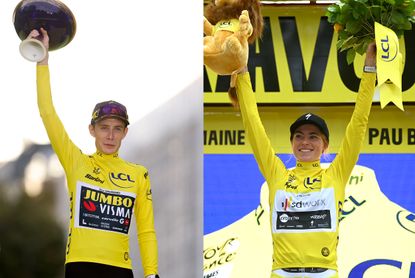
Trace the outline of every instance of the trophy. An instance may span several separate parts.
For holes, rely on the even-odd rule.
[[[48,52],[41,41],[40,42],[41,37],[33,38],[27,38],[30,32],[35,29],[40,31],[41,28],[45,29],[48,33],[49,39],[49,50],[52,51],[62,48],[71,42],[76,32],[76,22],[74,16],[68,7],[58,0],[22,0],[17,5],[14,11],[13,18],[14,26],[18,36],[22,41],[19,46],[19,50],[22,56],[29,61],[36,62],[43,60]]]

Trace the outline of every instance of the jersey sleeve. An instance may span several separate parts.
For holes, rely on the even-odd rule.
[[[62,123],[57,114],[53,105],[51,93],[50,78],[49,69],[48,65],[37,65],[37,97],[39,112],[48,135],[50,142],[62,165],[66,172],[71,170],[72,165],[77,164],[73,162],[81,157],[81,151],[72,143]]]
[[[238,75],[236,87],[237,94],[240,108],[243,119],[243,123],[252,149],[259,168],[264,177],[269,185],[274,184],[277,178],[279,168],[280,169],[286,169],[283,163],[275,154],[275,152],[267,135],[259,115],[255,97],[253,92],[249,72]]]
[[[344,138],[343,139],[338,153],[331,166],[328,170],[328,174],[334,175],[340,179],[341,185],[346,186],[347,181],[357,161],[366,133],[371,106],[375,89],[376,73],[366,73],[364,72],[361,80],[354,110],[350,121],[347,126]]]
[[[151,189],[150,178],[147,170],[145,170],[143,176],[139,179],[143,181],[139,188],[140,188],[137,196],[136,207],[136,214],[137,232],[142,265],[144,272],[144,276],[158,273],[158,260],[157,241],[154,226],[154,221]]]

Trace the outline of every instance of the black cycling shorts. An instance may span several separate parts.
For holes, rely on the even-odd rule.
[[[65,264],[65,278],[90,278],[94,277],[105,278],[115,278],[113,277],[122,278],[133,278],[133,273],[131,269],[124,268],[103,264],[87,262],[74,262]]]

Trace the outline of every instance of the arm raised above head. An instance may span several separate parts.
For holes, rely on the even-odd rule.
[[[252,87],[249,74],[246,69],[240,74],[238,76],[236,86],[236,90],[243,121],[247,136],[259,168],[264,177],[269,185],[275,183],[277,175],[282,175],[276,170],[281,169],[285,169],[285,167],[280,159],[276,156],[270,140],[267,134],[260,118],[254,93]]]
[[[339,152],[332,164],[331,171],[336,175],[341,177],[345,184],[352,170],[358,159],[359,155],[366,133],[370,111],[375,90],[376,74],[376,45],[374,42],[369,45],[366,53],[365,68],[369,66],[369,71],[364,71],[362,75],[354,109],[351,119],[347,126],[345,134],[341,144]]]

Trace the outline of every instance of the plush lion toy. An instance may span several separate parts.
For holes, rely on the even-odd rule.
[[[205,7],[204,14],[204,64],[215,72],[220,75],[231,75],[231,82],[229,92],[228,92],[234,106],[237,106],[237,100],[235,86],[237,73],[247,65],[249,50],[248,44],[254,43],[256,39],[261,37],[263,28],[263,20],[260,9],[260,0],[213,0]]]

